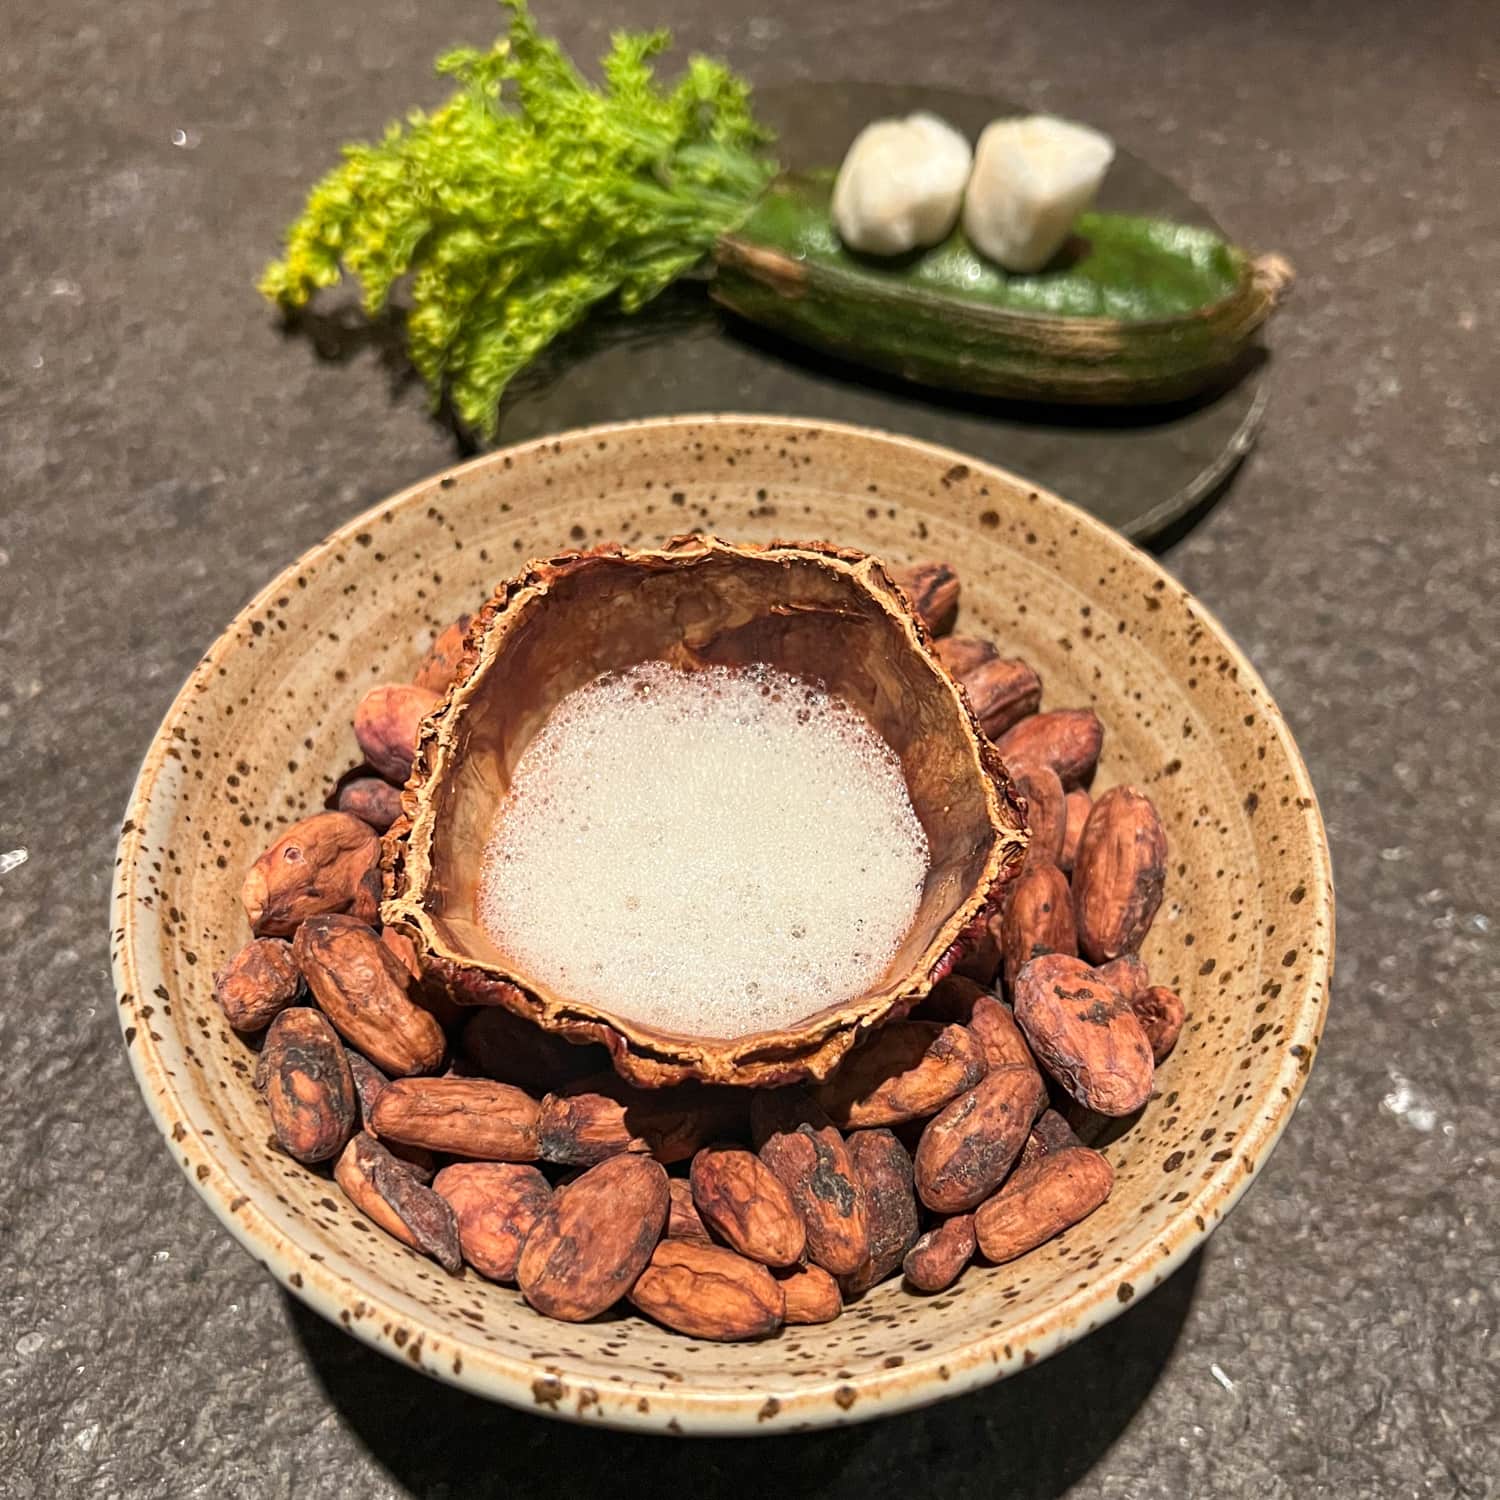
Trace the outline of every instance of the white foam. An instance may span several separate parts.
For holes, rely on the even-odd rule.
[[[766,667],[682,672],[659,662],[599,678],[561,701],[523,754],[486,850],[478,903],[480,921],[525,974],[568,996],[667,1031],[722,1039],[787,1026],[866,990],[883,972],[913,921],[926,872],[929,851],[894,752],[858,712],[820,687]]]

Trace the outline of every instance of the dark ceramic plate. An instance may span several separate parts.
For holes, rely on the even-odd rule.
[[[1022,474],[1064,495],[1136,541],[1155,536],[1214,495],[1250,448],[1267,404],[1268,370],[1263,351],[1255,350],[1230,386],[1191,401],[1163,407],[1100,409],[1032,405],[942,392],[869,372],[775,337],[713,308],[697,284],[679,285],[635,318],[599,318],[557,346],[512,386],[503,407],[498,444],[505,445],[586,423],[718,409],[844,421],[893,430],[958,448]],[[778,155],[791,169],[836,164],[857,130],[871,119],[928,107],[974,137],[994,116],[1021,111],[1001,101],[956,91],[875,84],[838,84],[757,89],[759,111],[779,131]],[[1171,218],[1223,231],[1208,212],[1165,176],[1125,149],[1119,151],[1098,203],[1103,209]]]

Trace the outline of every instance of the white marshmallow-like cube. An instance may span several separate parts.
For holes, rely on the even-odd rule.
[[[832,194],[832,218],[842,240],[851,250],[892,256],[940,242],[951,232],[957,220],[973,157],[967,139],[935,115],[922,111],[904,118],[872,122],[857,135],[841,166]]]
[[[963,206],[964,231],[978,250],[1011,272],[1033,272],[1045,266],[1066,240],[1078,216],[1090,206],[1114,157],[1114,146],[1108,137],[1083,125],[1048,116],[993,120],[980,136]]]

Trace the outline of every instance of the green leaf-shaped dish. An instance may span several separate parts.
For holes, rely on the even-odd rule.
[[[828,214],[833,172],[821,171],[778,178],[742,225],[718,240],[712,294],[722,305],[779,333],[923,383],[1038,401],[1105,404],[1152,403],[1188,398],[1213,383],[1232,367],[1292,283],[1291,267],[1277,255],[1253,257],[1205,229],[1118,214],[1086,213],[1055,263],[1039,274],[1011,275],[978,254],[958,230],[936,247],[890,261],[851,253],[842,244]]]

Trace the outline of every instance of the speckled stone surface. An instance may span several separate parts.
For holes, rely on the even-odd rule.
[[[414,389],[390,383],[372,346],[338,366],[283,338],[245,289],[299,192],[337,143],[433,91],[426,62],[444,44],[497,29],[485,4],[355,5],[229,7],[130,0],[108,9],[67,0],[45,9],[4,4],[0,469],[0,852],[27,850],[0,875],[0,1312],[0,1474],[16,1496],[546,1495],[759,1488],[795,1495],[1248,1496],[1486,1496],[1500,1471],[1496,1432],[1496,996],[1493,640],[1500,638],[1500,466],[1494,445],[1500,222],[1491,180],[1500,68],[1486,5],[1317,4],[986,7],[764,5],[729,22],[681,0],[597,10],[565,0],[542,13],[571,46],[597,53],[611,24],[665,22],[768,82],[842,74],[983,86],[1095,121],[1173,172],[1230,227],[1287,252],[1302,276],[1277,338],[1276,396],[1262,443],[1225,499],[1165,553],[1169,564],[1249,650],[1293,726],[1324,801],[1341,901],[1335,1006],[1303,1109],[1257,1186],[1203,1253],[1157,1293],[1079,1346],[1004,1385],[892,1422],[740,1449],[587,1433],[461,1397],[380,1358],[289,1302],[214,1222],[170,1160],[136,1094],[112,1014],[104,913],[117,824],[141,752],[179,682],[230,614],[277,568],[356,509],[455,456]]]

